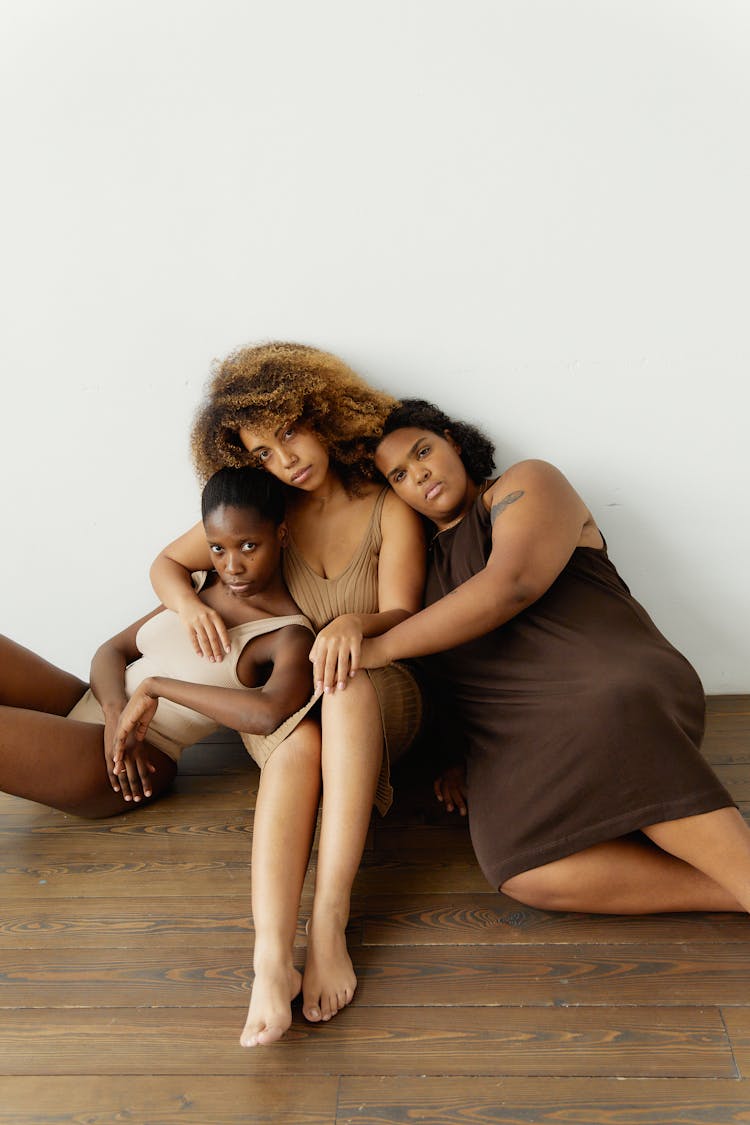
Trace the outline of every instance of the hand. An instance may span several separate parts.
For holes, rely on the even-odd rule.
[[[342,690],[346,687],[347,679],[355,674],[360,665],[360,654],[362,642],[362,628],[358,616],[354,614],[346,614],[337,618],[319,632],[310,652],[310,659],[314,666],[313,674],[315,691],[329,693],[335,689]]]
[[[120,752],[120,757],[116,760],[115,741],[119,724],[119,716],[105,719],[104,741],[105,757],[108,774],[113,790],[121,793],[126,801],[139,801],[144,797],[152,796],[149,775],[154,773],[156,768],[150,761],[148,749],[138,742],[133,734],[129,735],[126,741],[124,751]]]
[[[447,769],[434,781],[434,791],[437,798],[444,806],[447,812],[452,812],[457,809],[462,817],[467,815],[465,769],[461,766],[455,766]]]
[[[137,689],[121,713],[112,742],[113,763],[110,778],[114,775],[116,781],[120,783],[124,799],[139,801],[142,796],[151,796],[150,776],[157,769],[151,761],[148,751],[142,744],[158,705],[158,698],[149,694],[143,682]]]
[[[222,662],[224,655],[232,651],[226,626],[220,614],[195,597],[179,608],[178,616],[187,629],[193,648],[198,655],[206,657],[209,661]]]

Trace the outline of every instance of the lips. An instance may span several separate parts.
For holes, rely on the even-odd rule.
[[[290,483],[293,485],[303,483],[308,477],[312,471],[312,466],[307,466],[307,467],[295,473],[290,479]]]
[[[239,594],[245,593],[250,591],[252,587],[251,582],[233,582],[227,583],[227,587],[232,593]]]
[[[425,501],[429,502],[436,498],[443,490],[443,481],[439,481],[429,486],[424,495]]]

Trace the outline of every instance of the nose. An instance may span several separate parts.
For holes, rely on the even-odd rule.
[[[297,456],[289,447],[281,447],[279,451],[280,459],[283,467],[288,468],[292,467],[298,460]]]
[[[228,551],[225,556],[225,569],[228,574],[233,575],[242,573],[243,569],[243,561],[240,553],[235,551]]]
[[[423,464],[417,464],[415,467],[415,477],[417,484],[421,484],[430,477],[430,473],[429,468]]]

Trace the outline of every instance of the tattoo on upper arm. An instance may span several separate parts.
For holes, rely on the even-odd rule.
[[[494,525],[495,521],[505,510],[509,506],[521,498],[525,494],[524,490],[517,490],[505,496],[502,500],[492,506],[490,513],[491,524]]]

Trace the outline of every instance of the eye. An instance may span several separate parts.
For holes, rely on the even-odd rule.
[[[431,452],[430,445],[426,445],[421,447],[417,453],[417,459],[421,460]]]
[[[406,474],[404,470],[398,470],[391,475],[391,479],[392,483],[396,484],[401,483],[404,479]]]
[[[215,555],[219,555],[223,553],[223,548],[216,544],[209,544],[209,551]]]
[[[284,431],[282,436],[282,440],[287,441],[295,436],[295,428],[292,426],[288,426]]]
[[[242,544],[242,552],[251,552],[255,550],[257,546],[255,542],[247,541]]]
[[[264,449],[256,450],[255,453],[255,460],[256,464],[261,465],[265,463],[269,459],[271,455],[271,451],[265,447]]]

